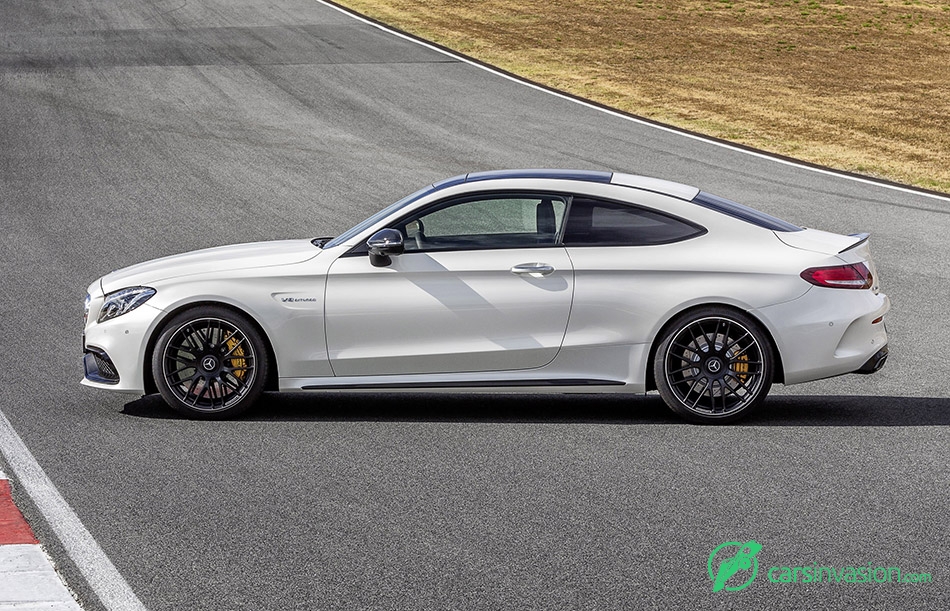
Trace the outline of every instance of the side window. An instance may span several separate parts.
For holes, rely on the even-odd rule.
[[[435,208],[430,208],[401,222],[397,228],[404,233],[407,251],[456,250],[530,247],[556,244],[558,232],[566,209],[566,200],[558,196],[517,194],[471,197],[442,203]]]
[[[651,210],[630,205],[607,201],[576,197],[572,201],[565,230],[564,244],[569,246],[590,245],[627,245],[634,246],[664,244],[683,240],[703,234],[707,231],[698,225]]]

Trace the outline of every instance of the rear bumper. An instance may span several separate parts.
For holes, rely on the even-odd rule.
[[[883,318],[891,306],[886,295],[868,290],[847,290],[815,287],[798,299],[754,312],[769,326],[778,347],[784,371],[784,384],[795,384],[857,372],[872,373],[882,366],[887,353],[887,336]]]

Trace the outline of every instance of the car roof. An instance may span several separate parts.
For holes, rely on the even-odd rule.
[[[509,169],[489,171],[475,172],[446,179],[433,184],[436,191],[459,184],[495,180],[514,179],[543,179],[566,180],[607,184],[612,184],[654,192],[690,201],[700,192],[698,188],[666,180],[615,172],[583,170],[547,169]]]

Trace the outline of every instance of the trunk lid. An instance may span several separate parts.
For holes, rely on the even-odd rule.
[[[774,232],[777,238],[787,245],[794,248],[816,252],[828,255],[836,255],[859,246],[863,241],[866,245],[868,234],[843,235],[814,229],[803,229],[802,231],[790,232]]]

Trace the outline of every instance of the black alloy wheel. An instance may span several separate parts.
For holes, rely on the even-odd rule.
[[[266,348],[255,326],[244,316],[225,308],[213,306],[203,306],[181,313],[166,324],[153,353],[152,368],[155,381],[163,398],[174,410],[191,417],[224,417],[237,415],[251,406],[262,392],[267,376],[268,368]]]
[[[669,407],[691,421],[702,423],[722,423],[734,421],[746,415],[764,401],[772,384],[774,363],[772,344],[755,320],[740,312],[718,307],[698,310],[680,317],[669,326],[656,353],[654,373],[659,392]]]

